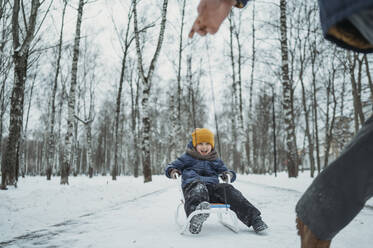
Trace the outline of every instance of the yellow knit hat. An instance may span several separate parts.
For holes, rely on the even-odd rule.
[[[205,128],[196,128],[196,130],[192,133],[192,137],[193,145],[195,148],[197,144],[205,142],[211,144],[212,148],[214,148],[214,135],[209,129]]]

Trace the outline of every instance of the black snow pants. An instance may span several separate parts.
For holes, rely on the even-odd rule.
[[[215,184],[205,184],[200,181],[193,181],[185,186],[183,189],[185,204],[184,204],[186,215],[188,216],[195,210],[199,203],[206,201],[210,203],[225,203],[230,205],[230,209],[235,212],[237,216],[243,223],[249,227],[252,225],[252,220],[256,217],[261,215],[260,211],[255,207],[244,197],[240,191],[236,189],[230,184],[225,183]]]

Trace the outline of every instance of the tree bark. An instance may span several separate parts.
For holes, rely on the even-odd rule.
[[[11,9],[7,5],[7,1],[0,0],[0,19],[1,23],[0,50],[0,82],[1,86],[0,95],[0,161],[3,155],[2,151],[3,131],[3,119],[7,108],[8,100],[6,101],[7,96],[6,91],[6,86],[8,78],[9,73],[11,69],[11,64],[12,62],[10,57],[2,55],[7,51],[8,47],[6,46],[9,40],[8,38],[11,32],[10,26],[8,25],[11,14]],[[1,167],[1,160],[0,165]]]
[[[309,119],[310,119],[309,114],[309,108],[307,107],[307,103],[306,92],[304,83],[303,74],[304,69],[303,66],[304,60],[301,64],[300,74],[299,76],[302,88],[302,102],[306,127],[305,131],[308,142],[308,153],[310,161],[310,177],[314,177],[315,166],[314,153],[314,143],[311,135]]]
[[[332,65],[332,70],[329,76],[329,78],[327,88],[327,115],[326,119],[325,136],[324,158],[324,167],[325,169],[328,164],[329,158],[329,153],[331,145],[331,143],[333,139],[333,132],[336,115],[337,102],[335,92],[335,79],[336,69],[333,60]],[[332,96],[332,100],[333,102],[331,118],[330,117],[329,109],[330,101],[330,95]],[[336,56],[335,51],[337,50],[334,50],[334,55],[333,53],[334,58]]]
[[[364,62],[366,67],[366,72],[368,80],[368,83],[370,91],[370,95],[372,106],[373,109],[373,83],[369,68],[369,65],[366,53],[363,57]]]
[[[361,64],[359,60],[359,56],[358,54],[354,52],[353,54],[353,58],[351,58],[351,54],[352,53],[348,52],[347,57],[348,57],[349,65],[350,80],[351,80],[353,98],[355,117],[355,132],[356,134],[359,129],[360,125],[362,125],[365,121],[364,115],[362,110],[361,95],[360,89],[362,88],[358,86],[361,85]],[[358,80],[356,80],[355,75],[356,62],[359,62],[358,73]]]
[[[255,0],[253,0],[252,3],[252,9],[253,7],[252,14],[252,48],[251,65],[250,86],[249,106],[248,117],[248,121],[246,137],[246,147],[245,145],[248,165],[248,171],[249,171],[252,165],[251,160],[251,147],[252,139],[249,137],[252,137],[252,117],[253,95],[253,91],[254,79],[256,56],[256,42],[255,44],[256,39],[255,16]]]
[[[75,118],[84,124],[85,129],[86,133],[87,151],[87,163],[89,178],[93,178],[93,164],[92,145],[92,123],[94,119],[93,113],[94,111],[94,104],[92,86],[91,88],[91,97],[90,102],[89,115],[87,120],[83,120],[77,116],[75,116]]]
[[[177,90],[178,94],[177,112],[179,122],[181,119],[181,98],[182,94],[181,77],[182,54],[183,50],[183,36],[184,24],[185,10],[186,0],[183,0],[181,14],[181,23],[179,37],[179,43],[178,62],[177,81],[178,85]]]
[[[79,55],[80,36],[82,19],[83,13],[83,9],[85,2],[84,0],[79,0],[79,4],[78,11],[75,35],[72,65],[71,74],[71,82],[69,94],[68,99],[68,108],[67,125],[67,129],[65,137],[65,144],[63,162],[61,166],[61,177],[60,184],[69,184],[68,179],[71,165],[70,162],[72,147],[73,129],[76,98],[75,95],[77,80],[78,63]]]
[[[65,14],[67,5],[67,0],[64,0],[64,3],[62,13],[60,33],[58,47],[58,51],[56,63],[56,68],[54,80],[53,85],[51,100],[50,121],[50,125],[48,138],[47,159],[47,165],[46,174],[47,180],[51,180],[51,177],[54,165],[53,166],[54,161],[54,157],[56,149],[55,148],[55,136],[54,132],[56,109],[55,103],[56,101],[56,94],[58,86],[58,79],[60,71],[60,67],[62,50],[63,35],[64,25]]]
[[[232,110],[231,117],[231,128],[232,132],[233,156],[232,161],[233,159],[233,170],[238,171],[240,167],[240,158],[238,149],[238,145],[240,142],[238,141],[237,124],[237,111],[238,101],[237,90],[236,73],[235,66],[236,68],[235,61],[233,43],[234,24],[233,21],[233,12],[231,12],[229,17],[230,37],[229,48],[230,46],[230,56],[232,72],[231,76],[232,80],[232,93],[231,112]]]
[[[143,127],[142,146],[143,160],[143,167],[144,183],[152,181],[151,162],[150,146],[151,118],[150,116],[151,112],[151,108],[149,104],[150,91],[151,87],[152,79],[156,64],[159,56],[163,41],[165,28],[166,24],[166,19],[168,0],[163,1],[162,13],[162,17],[156,50],[151,60],[150,65],[148,71],[146,75],[143,67],[143,61],[140,46],[140,41],[138,25],[137,20],[137,1],[133,0],[134,26],[135,32],[136,48],[138,60],[138,68],[140,76],[143,86],[143,94],[142,103],[143,115],[142,119]]]
[[[33,91],[36,79],[37,73],[36,71],[33,76],[30,92],[29,100],[27,109],[25,126],[23,134],[21,137],[20,142],[20,151],[21,149],[20,156],[20,164],[22,176],[23,178],[26,173],[27,175],[27,162],[26,158],[27,154],[27,140],[28,124],[30,113],[32,99],[33,95]],[[38,66],[36,66],[36,70],[38,70]]]
[[[132,19],[131,11],[129,11],[128,17],[128,21],[126,29],[123,47],[123,54],[121,68],[121,72],[120,77],[117,97],[116,104],[115,127],[115,131],[114,158],[114,164],[112,172],[112,180],[116,180],[116,177],[118,173],[118,152],[120,143],[119,140],[119,120],[121,109],[120,111],[121,103],[121,98],[124,79],[125,74],[126,70],[126,63],[128,51],[133,39],[129,39],[129,35],[131,19]]]
[[[282,67],[281,65],[283,92],[283,106],[285,113],[286,136],[287,152],[287,161],[288,173],[289,177],[298,177],[298,157],[297,150],[295,129],[293,109],[292,84],[289,78],[289,69],[288,48],[287,41],[286,6],[286,0],[280,0],[280,20],[281,42],[281,47]]]
[[[315,66],[317,56],[316,41],[312,41],[312,43],[310,47],[311,51],[311,64],[312,84],[313,93],[312,96],[312,108],[313,122],[314,136],[315,134],[314,142],[316,150],[316,161],[318,173],[320,173],[321,169],[320,154],[319,135],[318,118],[318,113],[317,96],[316,75],[316,70]]]
[[[9,136],[2,166],[2,179],[1,188],[6,188],[7,185],[16,185],[17,171],[17,164],[19,153],[19,145],[23,124],[23,114],[24,94],[25,84],[27,77],[27,69],[30,46],[34,38],[34,35],[38,10],[40,6],[40,2],[37,0],[32,0],[31,6],[31,10],[23,42],[20,39],[20,34],[21,32],[19,22],[19,14],[21,7],[20,0],[14,0],[13,8],[12,23],[13,51],[14,50],[13,58],[14,66],[14,83],[12,92],[9,131]]]
[[[125,51],[123,53],[122,61],[120,78],[118,91],[116,103],[115,125],[114,134],[115,138],[114,151],[114,165],[112,171],[112,180],[116,180],[116,179],[118,172],[118,160],[119,140],[119,125],[121,101],[121,97],[124,79],[125,70],[126,64],[127,50],[125,47]],[[126,37],[128,36],[128,30],[127,28]]]

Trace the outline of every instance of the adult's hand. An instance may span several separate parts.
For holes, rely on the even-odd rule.
[[[193,37],[194,33],[197,33],[202,36],[206,35],[207,33],[214,34],[217,32],[221,24],[228,15],[233,6],[236,4],[236,0],[200,0],[197,10],[198,10],[198,16],[195,21],[193,25],[189,34],[189,38]]]

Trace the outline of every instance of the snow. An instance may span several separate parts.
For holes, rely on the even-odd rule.
[[[288,179],[285,173],[278,173],[277,178],[273,175],[238,175],[238,179],[233,185],[241,191],[262,213],[262,217],[270,227],[264,234],[258,235],[241,223],[239,233],[235,233],[218,223],[216,217],[212,215],[204,224],[202,231],[199,235],[186,234],[180,235],[173,216],[179,203],[180,192],[178,181],[168,179],[164,176],[153,176],[153,182],[144,184],[142,177],[119,176],[115,182],[109,177],[98,176],[91,179],[84,177],[69,177],[70,185],[60,185],[58,176],[49,181],[42,177],[32,177],[20,178],[18,189],[12,188],[6,191],[0,191],[0,247],[163,247],[225,247],[233,245],[237,248],[244,247],[300,247],[300,238],[296,235],[294,207],[299,197],[312,181],[308,174],[301,174],[298,178]],[[351,223],[336,236],[332,243],[332,247],[370,247],[373,240],[371,233],[373,223],[373,203],[371,199],[368,204]]]

